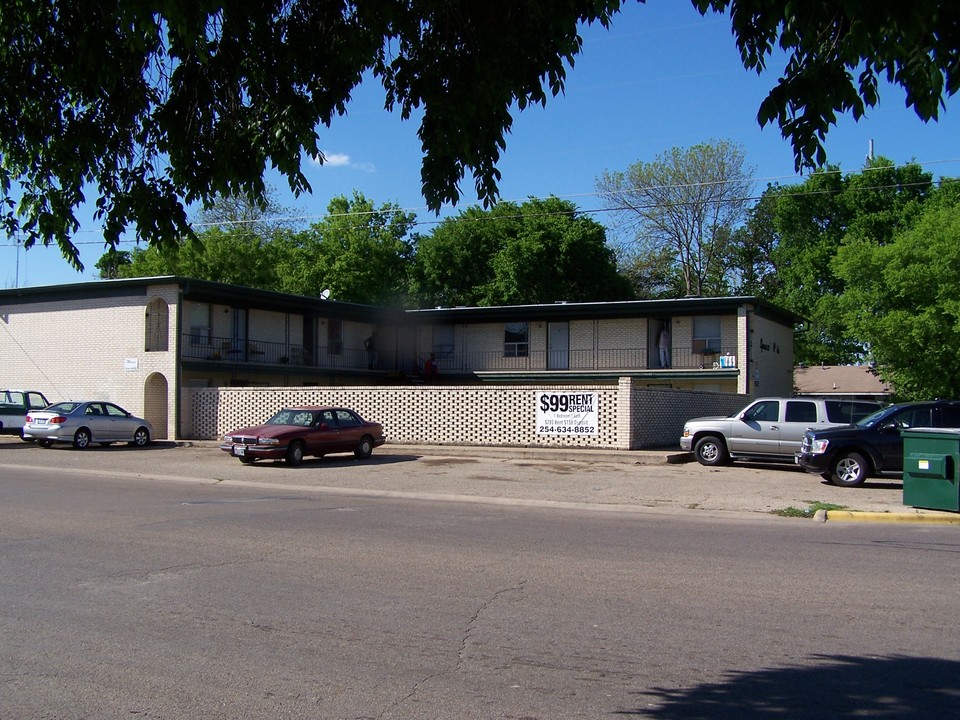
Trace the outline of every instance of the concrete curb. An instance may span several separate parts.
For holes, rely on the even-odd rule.
[[[923,511],[905,512],[896,513],[836,510],[826,510],[820,509],[814,516],[814,520],[818,522],[837,521],[867,522],[922,523],[960,525],[960,515],[956,515],[931,511],[927,512]]]

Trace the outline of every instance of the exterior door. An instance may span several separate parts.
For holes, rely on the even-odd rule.
[[[550,322],[548,326],[548,369],[553,370],[565,370],[569,369],[569,323],[565,322]]]
[[[779,454],[781,414],[781,402],[777,400],[764,400],[756,403],[747,409],[733,424],[729,441],[729,447],[731,451],[743,453],[754,452],[767,455],[774,455]]]

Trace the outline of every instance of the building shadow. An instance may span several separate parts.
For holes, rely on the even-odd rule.
[[[956,716],[960,705],[960,662],[951,660],[897,656],[885,657],[830,656],[814,656],[815,665],[730,673],[725,681],[684,688],[655,688],[643,692],[645,706],[612,713],[624,717],[634,716],[664,720],[771,720],[778,717],[799,720],[878,718],[890,720],[929,720]]]

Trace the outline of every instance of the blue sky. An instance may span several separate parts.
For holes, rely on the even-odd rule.
[[[789,184],[803,180],[794,173],[792,151],[776,126],[759,127],[755,118],[760,103],[778,78],[780,67],[773,63],[763,76],[743,69],[726,18],[714,15],[702,17],[686,1],[652,0],[646,5],[628,4],[608,31],[597,25],[583,30],[584,50],[568,74],[565,94],[549,101],[546,107],[517,112],[501,163],[501,199],[516,200],[554,195],[569,199],[585,212],[602,207],[595,194],[595,179],[606,170],[623,170],[636,161],[650,161],[667,149],[722,139],[742,144],[759,194],[769,181]],[[306,158],[303,168],[315,192],[295,199],[277,178],[267,180],[278,189],[280,202],[297,217],[322,219],[330,198],[359,191],[378,206],[389,201],[415,213],[426,233],[437,218],[427,210],[420,192],[421,149],[416,135],[417,123],[383,111],[383,89],[374,81],[358,87],[347,114],[320,132],[320,145],[328,161],[323,167]],[[901,88],[882,87],[880,105],[858,123],[842,117],[826,139],[829,161],[852,173],[862,168],[872,140],[876,153],[899,163],[915,160],[936,177],[960,177],[960,99],[949,100],[938,123],[923,124],[905,105]],[[82,274],[73,270],[53,247],[19,250],[11,238],[0,239],[0,288],[88,281],[96,278],[95,264],[104,250],[98,226],[81,211],[82,229],[74,238],[86,268]],[[454,214],[477,201],[471,177],[463,181],[461,205],[445,210],[440,217]],[[605,223],[604,213],[593,216]]]

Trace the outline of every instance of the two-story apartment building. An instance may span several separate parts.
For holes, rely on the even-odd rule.
[[[43,391],[51,400],[95,397],[112,400],[150,419],[161,437],[190,437],[189,407],[190,388],[228,387],[399,386],[424,387],[423,367],[431,354],[440,374],[428,382],[460,386],[491,384],[615,386],[624,376],[643,386],[735,394],[791,394],[795,315],[751,297],[687,298],[677,300],[401,310],[348,303],[317,297],[303,297],[172,276],[0,290],[0,384]]]

